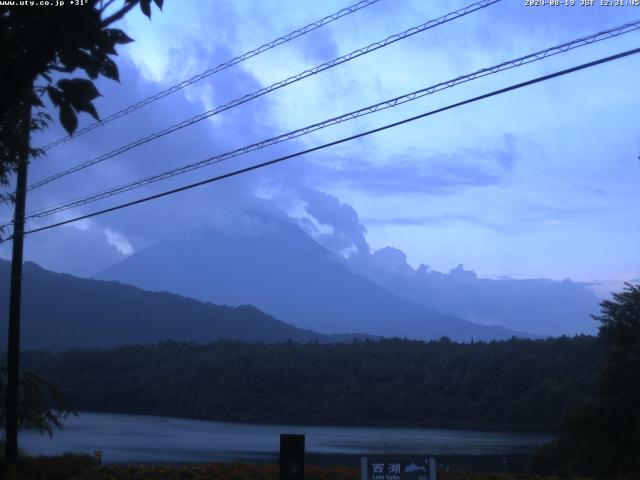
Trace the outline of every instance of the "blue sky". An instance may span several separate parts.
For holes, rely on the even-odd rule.
[[[481,277],[548,278],[594,283],[599,294],[640,276],[640,143],[639,55],[467,106],[257,172],[93,220],[32,235],[26,243],[26,256],[52,269],[88,275],[180,229],[242,226],[242,210],[260,204],[307,219],[313,234],[339,233],[362,248],[362,236],[372,251],[389,245],[404,250],[412,267],[425,264],[444,272],[462,263]],[[31,193],[27,210],[56,203],[259,140],[516,57],[639,18],[640,7],[525,7],[521,0],[505,0],[486,9],[422,33],[224,113],[175,134]],[[98,110],[105,115],[350,4],[344,1],[313,2],[166,0],[163,13],[155,11],[151,22],[137,11],[120,25],[136,42],[120,48],[121,84],[101,80]],[[36,180],[348,52],[471,3],[459,1],[385,0],[214,76],[116,122],[55,149],[32,165],[30,177]],[[154,185],[105,202],[57,215],[57,220],[181,184],[369,129],[537,76],[639,46],[640,34],[636,32],[447,90],[400,107],[352,121],[267,150]],[[310,199],[328,198],[318,192],[334,197],[334,214],[320,215]],[[56,125],[38,141],[45,142],[61,136]]]

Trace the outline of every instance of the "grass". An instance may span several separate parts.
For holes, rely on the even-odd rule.
[[[234,463],[216,463],[178,466],[172,465],[97,465],[94,457],[83,454],[65,454],[51,457],[40,456],[23,458],[19,470],[19,480],[212,480],[278,480],[278,465],[261,465]],[[559,477],[543,477],[531,474],[518,474],[438,471],[438,480],[559,480]],[[305,480],[360,480],[360,473],[358,468],[305,466]],[[640,476],[626,476],[623,480],[640,480]],[[567,480],[590,480],[576,477],[563,477]]]
[[[43,456],[28,457],[21,459],[18,465],[18,478],[21,480],[68,480],[72,478],[85,478],[86,473],[96,466],[95,459],[88,455],[71,453],[51,457]],[[5,471],[3,467],[0,478],[4,478]]]
[[[100,466],[89,469],[73,480],[208,480],[212,479],[229,480],[278,480],[278,467],[274,465],[224,464],[208,464],[206,465],[180,466]],[[438,474],[438,480],[551,480],[556,477],[542,477],[534,475],[517,475],[497,473],[482,473],[442,472]],[[305,470],[305,480],[359,480],[361,475],[358,468],[333,467],[319,467],[307,466]],[[577,477],[570,480],[578,480]]]
[[[66,454],[54,457],[33,457],[26,459],[22,465],[19,478],[23,480],[212,480],[278,480],[278,466],[231,463],[222,463],[180,466],[164,465],[96,465],[94,458],[87,455]],[[438,480],[552,480],[558,477],[542,477],[535,475],[521,475],[494,473],[444,472],[438,472]],[[305,471],[305,480],[360,480],[360,473],[358,468],[306,466]],[[637,480],[627,476],[626,480]],[[569,480],[578,480],[576,476]]]

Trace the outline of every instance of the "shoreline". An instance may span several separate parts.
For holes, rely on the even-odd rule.
[[[446,431],[453,431],[461,433],[479,433],[513,435],[527,435],[554,438],[560,432],[521,427],[509,429],[505,428],[483,428],[472,426],[462,426],[458,424],[397,424],[373,423],[324,423],[285,421],[274,421],[219,419],[188,417],[150,413],[136,413],[100,410],[78,410],[78,416],[85,414],[129,416],[140,418],[156,417],[168,420],[204,422],[219,424],[232,424],[236,425],[293,428],[307,427],[320,428],[327,428],[394,429]]]

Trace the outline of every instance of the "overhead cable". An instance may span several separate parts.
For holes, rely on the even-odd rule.
[[[129,114],[145,106],[174,93],[201,80],[209,77],[242,62],[306,34],[343,17],[359,11],[380,1],[381,0],[363,0],[278,38],[225,62],[170,87],[136,103],[129,106],[74,132],[73,136],[68,135],[44,146],[42,150],[46,151],[124,116]]]
[[[263,88],[193,117],[141,138],[107,153],[36,182],[29,186],[27,190],[32,190],[58,179],[129,151],[135,148],[192,125],[225,111],[231,109],[269,93],[331,68],[390,45],[394,43],[448,22],[485,8],[502,0],[483,0],[472,4],[463,8],[394,35],[312,68]]]
[[[640,47],[573,67],[535,78],[459,102],[373,129],[284,156],[203,180],[108,208],[55,223],[25,231],[25,234],[31,234],[119,210],[191,189],[269,166],[310,153],[324,149],[383,131],[452,109],[515,90],[612,61],[632,55],[640,53]],[[0,243],[11,240],[7,238]]]
[[[28,213],[26,219],[40,218],[116,195],[137,188],[211,165],[302,136],[321,129],[403,104],[470,81],[547,58],[583,46],[614,37],[640,29],[640,20],[638,20],[586,36],[510,60],[424,88],[338,116],[328,119],[273,137],[195,162],[178,167],[93,194]]]

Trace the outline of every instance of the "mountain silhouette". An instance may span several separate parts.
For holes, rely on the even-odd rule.
[[[445,336],[458,341],[502,339],[525,335],[499,326],[483,326],[421,306],[395,295],[371,280],[350,270],[342,259],[324,248],[292,222],[255,213],[253,225],[240,231],[201,231],[162,241],[138,252],[98,274],[95,278],[119,281],[153,291],[166,291],[218,304],[237,305],[250,304],[290,324],[326,334],[361,332],[378,336],[393,336],[417,339],[436,339]]]
[[[350,335],[324,335],[294,327],[276,319],[251,306],[230,307],[214,305],[173,294],[148,292],[136,287],[115,282],[86,279],[48,271],[31,262],[24,263],[21,332],[21,345],[23,349],[65,350],[72,348],[106,348],[134,344],[152,344],[167,340],[203,343],[221,339],[232,339],[253,342],[315,341],[326,342],[352,341],[355,337]],[[8,313],[8,293],[11,263],[0,259],[0,310]],[[0,345],[4,348],[7,343],[7,324],[5,319],[0,330]]]

